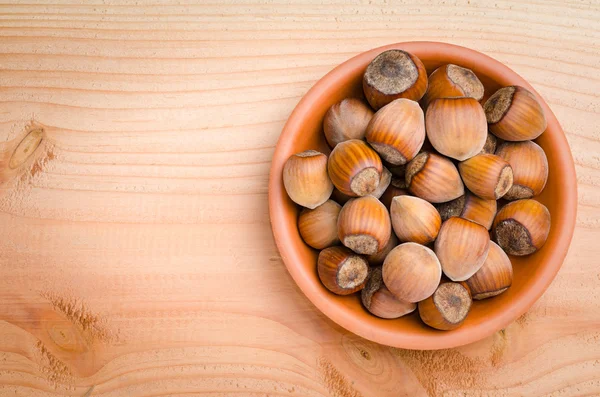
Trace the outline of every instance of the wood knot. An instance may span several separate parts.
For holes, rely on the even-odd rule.
[[[66,351],[74,351],[78,352],[82,350],[87,350],[87,346],[81,342],[81,338],[70,323],[57,323],[50,325],[47,331],[50,338],[57,346]]]
[[[361,356],[367,360],[371,360],[371,356],[369,352],[365,350],[360,349],[360,352]]]
[[[359,369],[372,375],[379,375],[387,370],[383,367],[382,359],[385,361],[378,347],[363,339],[355,336],[344,335],[342,338],[342,346],[350,362],[354,364]]]
[[[9,162],[9,169],[15,169],[22,165],[35,151],[39,146],[43,139],[44,132],[42,128],[35,128],[30,131],[21,141],[14,150]]]
[[[44,333],[39,334],[39,338],[46,343],[48,348],[52,350],[60,349],[64,353],[82,354],[89,351],[89,344],[81,330],[76,327],[71,321],[62,314],[50,309],[44,309],[38,312],[38,320]]]

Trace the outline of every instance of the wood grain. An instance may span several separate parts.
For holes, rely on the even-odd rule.
[[[260,0],[209,3],[136,1],[13,0],[0,4],[0,342],[0,396],[168,396],[203,395],[273,396],[280,395],[355,397],[380,396],[600,396],[600,217],[600,2],[587,0],[552,1],[358,1],[273,3]],[[298,290],[281,262],[270,231],[267,203],[267,179],[273,150],[285,120],[302,95],[331,68],[359,52],[388,43],[412,40],[438,40],[474,48],[502,61],[530,81],[547,100],[566,131],[577,166],[580,196],[577,227],[567,261],[549,290],[524,317],[488,339],[462,348],[435,352],[406,351],[380,346],[351,335],[321,315]],[[21,140],[33,129],[43,129],[43,139],[31,155],[11,169],[10,159]]]

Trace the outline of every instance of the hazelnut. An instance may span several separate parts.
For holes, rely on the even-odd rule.
[[[513,269],[510,260],[504,251],[496,243],[491,242],[488,256],[482,267],[471,277],[466,282],[472,295],[473,299],[478,300],[484,299],[498,295],[505,291],[511,286],[513,277]]]
[[[307,208],[314,209],[328,200],[333,190],[333,185],[327,173],[327,165],[328,161],[326,155],[314,150],[308,150],[291,156],[286,162],[283,169],[283,180],[286,191],[291,199],[296,203]]]
[[[433,328],[440,330],[450,330],[458,328],[463,323],[469,312],[472,305],[472,300],[468,288],[461,283],[447,282],[443,282],[430,297],[418,303],[419,315],[424,323]]]
[[[454,200],[436,205],[437,209],[443,222],[452,217],[459,217],[470,220],[484,226],[488,231],[491,227],[497,210],[497,200],[485,200],[468,192],[464,195]]]
[[[361,299],[363,304],[368,311],[378,317],[388,319],[395,319],[410,313],[416,309],[416,304],[402,301],[397,299],[388,289],[383,282],[381,267],[376,267],[371,271],[365,287],[361,290]]]
[[[497,201],[484,199],[469,193],[465,194],[465,203],[460,217],[480,224],[488,230],[490,229],[497,211]]]
[[[492,227],[496,242],[510,255],[520,256],[532,254],[542,247],[546,241],[550,231],[551,219],[550,213],[544,205],[535,200],[529,199],[524,199],[509,203],[499,210],[496,216]]]
[[[469,69],[452,64],[448,64],[438,68],[429,76],[428,83],[428,88],[422,100],[423,106],[426,110],[429,103],[438,98],[457,97],[471,97],[479,101],[483,98],[484,92],[484,86],[473,72]]]
[[[485,144],[480,154],[494,154],[496,150],[498,139],[492,134],[488,132]]]
[[[335,246],[324,249],[320,252],[318,257],[317,266],[318,274],[321,281],[328,290],[339,295],[349,295],[362,289],[366,282],[369,271],[368,263],[365,258],[344,247]]]
[[[352,139],[364,139],[366,128],[374,114],[372,110],[366,103],[359,99],[353,98],[346,98],[330,107],[325,116],[323,124],[324,134],[329,146],[334,147],[341,142]]]
[[[334,201],[329,200],[315,209],[303,209],[300,213],[298,220],[298,228],[301,236],[308,245],[316,249],[321,249],[340,243],[337,233],[337,222],[339,213],[341,209],[340,205]]]
[[[451,161],[444,157],[439,155],[427,152],[421,152],[407,165],[406,172],[406,183],[411,193],[431,203],[440,203],[449,201],[457,198],[464,194],[464,186],[456,167]]]
[[[508,141],[522,141],[534,139],[538,137],[545,131],[547,124],[543,109],[536,98],[531,92],[524,88],[519,86],[510,86],[499,89],[484,103],[484,108],[490,132],[502,139]]]
[[[391,251],[385,259],[382,270],[384,283],[390,291],[397,299],[408,302],[418,302],[430,296],[436,289],[440,281],[442,273],[439,260],[431,249],[415,243],[409,242],[398,246]]]
[[[371,255],[375,254],[383,249],[388,242],[391,232],[391,224],[388,211],[384,205],[377,199],[371,196],[360,197],[349,201],[343,206],[338,218],[338,235],[342,243],[347,247],[360,254]]]
[[[541,193],[546,184],[548,176],[548,160],[542,148],[535,143],[530,141],[522,142],[506,142],[499,147],[496,154],[502,158],[510,164],[513,170],[513,185],[503,197],[508,200],[513,200],[530,198]]]
[[[509,163],[500,157],[492,154],[480,154],[458,164],[458,168],[463,181],[467,188],[472,192],[483,199],[496,200],[504,196],[513,185],[513,170]]]
[[[380,198],[380,200],[385,206],[389,211],[391,207],[392,199],[395,197],[404,195],[408,195],[408,191],[406,189],[402,189],[397,187],[392,183],[388,187],[384,193]],[[401,180],[404,181],[404,178]]]
[[[365,137],[367,141],[380,155],[383,160],[394,165],[399,165],[407,163],[418,153],[422,146],[425,138],[425,128],[423,112],[417,102],[402,98],[393,101],[380,109],[373,117],[367,128]]]
[[[382,172],[379,183],[377,187],[370,195],[376,198],[380,198],[384,193],[386,191],[390,184],[392,179],[392,175],[390,171],[385,167],[383,167]]]
[[[402,50],[388,50],[378,55],[368,66],[363,77],[363,90],[368,102],[373,108],[377,110],[398,98],[405,98],[416,101],[420,100],[427,89],[427,73],[422,62],[414,55]]]
[[[400,240],[404,242],[408,241],[426,245],[435,240],[438,234],[441,224],[441,219],[440,215],[433,205],[421,198],[404,195],[393,198],[390,211],[393,230]]]
[[[465,281],[480,269],[487,257],[489,249],[490,241],[488,231],[482,226],[472,221],[457,217],[453,217],[443,223],[439,232],[434,248],[435,252],[438,257],[445,275],[453,281]]]
[[[434,148],[440,153],[457,160],[462,161],[474,156],[482,151],[487,139],[487,126],[485,114],[482,107],[476,99],[468,97],[459,97],[457,98],[439,98],[430,103],[425,116],[427,136]]]
[[[341,192],[351,197],[364,196],[369,194],[376,190],[379,184],[383,166],[377,153],[364,142],[360,140],[350,140],[339,143],[335,147],[330,155],[327,168],[331,180],[337,189]]]

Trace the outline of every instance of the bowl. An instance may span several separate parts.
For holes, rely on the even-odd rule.
[[[317,82],[303,97],[290,116],[280,136],[273,158],[269,183],[269,207],[273,234],[282,259],[295,282],[312,303],[329,318],[349,331],[369,340],[385,345],[402,348],[427,350],[449,348],[471,343],[486,337],[503,328],[527,311],[548,287],[558,272],[567,253],[573,233],[576,216],[576,179],[573,161],[565,135],[555,116],[541,96],[520,76],[503,64],[477,51],[454,45],[432,42],[406,42],[381,47],[360,54],[338,66]],[[473,70],[485,86],[484,100],[500,87],[511,85],[522,85],[536,95],[546,114],[548,125],[546,131],[535,141],[545,150],[549,164],[549,178],[543,193],[536,198],[548,207],[553,222],[546,244],[534,254],[524,257],[511,257],[514,269],[514,283],[504,294],[482,301],[474,302],[471,312],[461,327],[451,331],[438,331],[424,325],[416,313],[394,320],[380,319],[370,314],[361,306],[359,294],[343,297],[332,294],[321,284],[316,271],[317,252],[303,242],[297,228],[298,206],[289,199],[283,186],[282,177],[283,165],[290,155],[310,148],[330,153],[322,132],[322,122],[326,112],[330,106],[346,97],[362,97],[362,76],[368,64],[380,53],[390,49],[400,49],[413,53],[422,60],[429,73],[443,64],[453,63]]]

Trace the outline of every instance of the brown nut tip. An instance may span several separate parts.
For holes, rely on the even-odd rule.
[[[354,253],[346,247],[335,246],[324,249],[319,254],[317,262],[317,269],[320,280],[329,291],[339,295],[349,295],[363,288],[368,275],[369,269],[366,259]]]
[[[450,330],[458,328],[465,320],[472,306],[472,300],[468,289],[460,283],[447,282],[441,284],[437,289],[432,296],[418,304],[419,313],[423,322],[433,328],[441,330]]]
[[[378,55],[368,66],[363,77],[363,88],[365,96],[372,107],[377,110],[394,100],[400,98],[405,98],[417,101],[421,99],[427,89],[428,84],[426,71],[422,62],[414,55],[402,50],[393,49],[384,52]]]
[[[448,76],[453,83],[461,88],[464,96],[473,98],[479,101],[483,98],[484,92],[484,86],[472,70],[452,64],[447,65],[447,72]]]
[[[549,235],[551,223],[551,218],[550,213],[544,205],[535,200],[529,199],[525,199],[511,202],[504,206],[497,214],[492,227],[494,232],[494,236],[499,246],[503,248],[509,255],[522,256],[532,254],[541,248],[545,243]]]

